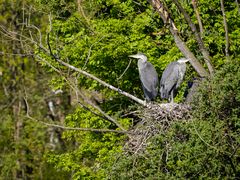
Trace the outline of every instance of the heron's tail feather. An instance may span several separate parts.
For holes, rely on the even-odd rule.
[[[161,86],[160,90],[160,94],[162,99],[168,99],[169,97],[169,95],[167,91],[164,87],[165,86]]]

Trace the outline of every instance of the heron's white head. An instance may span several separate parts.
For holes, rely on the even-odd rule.
[[[186,58],[181,58],[176,62],[181,63],[185,63],[191,60]]]
[[[140,59],[143,61],[141,62],[146,62],[147,60],[147,56],[145,54],[141,53],[138,53],[134,55],[129,55],[129,57],[136,58],[136,59]]]

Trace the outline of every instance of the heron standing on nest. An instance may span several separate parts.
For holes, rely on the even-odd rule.
[[[137,54],[128,56],[130,57],[138,59],[138,66],[139,74],[146,101],[148,101],[148,102],[155,99],[158,93],[158,75],[154,67],[151,63],[147,61],[147,57],[145,54],[141,53],[137,53]]]
[[[182,58],[177,61],[171,62],[163,72],[160,83],[160,94],[162,99],[168,99],[169,101],[169,102],[173,103],[173,99],[176,91],[177,89],[181,84],[185,74],[186,70],[186,62],[190,61],[188,60],[190,59]]]

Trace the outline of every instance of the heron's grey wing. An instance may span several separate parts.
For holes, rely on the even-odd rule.
[[[160,88],[161,98],[168,98],[170,91],[173,89],[177,82],[178,81],[179,71],[178,63],[176,62],[171,62],[163,72],[160,83]]]
[[[150,101],[155,98],[154,94],[149,91],[144,87],[143,83],[142,82],[142,86],[144,93],[144,95],[147,101]]]
[[[143,86],[150,94],[151,92],[152,97],[151,99],[155,97],[156,97],[158,89],[157,91],[157,89],[159,80],[158,82],[158,75],[154,67],[151,63],[147,62],[147,63],[146,67],[142,68],[139,72],[140,74],[140,78]]]

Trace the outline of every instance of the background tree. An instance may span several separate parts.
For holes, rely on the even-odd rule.
[[[58,173],[49,165],[44,157],[44,153],[51,150],[50,134],[49,129],[35,121],[31,121],[25,114],[30,113],[35,119],[49,119],[47,102],[51,96],[51,91],[48,83],[49,79],[49,73],[43,71],[40,67],[41,65],[35,61],[33,56],[34,48],[20,41],[16,40],[20,38],[17,34],[28,35],[30,31],[25,31],[26,26],[30,29],[32,37],[39,36],[38,31],[29,23],[41,24],[43,29],[47,25],[43,23],[41,18],[37,18],[42,14],[37,12],[35,4],[31,1],[14,1],[2,0],[0,3],[0,25],[1,31],[0,36],[1,40],[0,59],[1,57],[0,67],[1,71],[0,82],[0,111],[2,116],[0,117],[1,127],[1,139],[0,144],[1,153],[0,176],[4,179],[29,179],[43,178],[47,176],[51,179],[53,174],[55,178],[64,177],[65,174],[60,172]],[[36,17],[32,15],[34,13]]]

